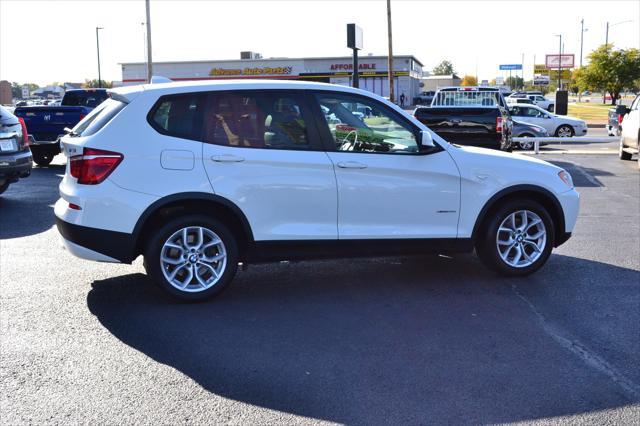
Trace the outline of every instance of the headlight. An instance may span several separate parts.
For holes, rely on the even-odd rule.
[[[572,188],[574,187],[571,175],[567,172],[564,170],[563,170],[558,173],[559,178],[570,188]]]

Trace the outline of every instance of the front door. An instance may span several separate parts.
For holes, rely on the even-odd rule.
[[[254,91],[213,92],[206,95],[206,104],[203,120],[203,162],[214,193],[233,201],[243,212],[250,223],[255,241],[337,239],[337,189],[333,166],[323,149],[303,96],[294,92],[276,90]]]
[[[418,143],[419,129],[405,117],[383,103],[365,96],[330,92],[316,92],[314,96],[317,111],[321,119],[320,130],[327,144],[328,154],[334,164],[338,187],[338,231],[340,239],[393,239],[422,238],[456,238],[460,209],[460,177],[457,167],[445,149],[439,147],[428,152],[421,150]]]

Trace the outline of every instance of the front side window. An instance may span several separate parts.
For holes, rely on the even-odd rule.
[[[197,94],[183,94],[179,95],[171,95],[162,97],[152,112],[150,119],[151,123],[155,129],[164,134],[171,136],[196,140],[200,140],[198,120],[198,114],[200,109],[201,99]]]
[[[203,138],[205,142],[220,145],[255,148],[276,149],[310,149],[307,124],[304,118],[303,105],[297,95],[266,91],[264,92],[213,92],[206,95],[205,108],[203,120]]]
[[[377,102],[361,96],[330,93],[332,94],[317,94],[316,97],[337,151],[369,152],[374,153],[419,153],[419,145],[411,126],[401,121],[393,112]]]
[[[523,108],[524,112],[524,116],[536,118],[542,117],[542,115],[540,111],[534,108]]]

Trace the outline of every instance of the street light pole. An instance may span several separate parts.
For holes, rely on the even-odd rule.
[[[150,0],[145,0],[146,8],[146,19],[147,41],[147,82],[150,83],[152,78],[153,73],[152,64],[152,50],[151,35],[150,12]]]
[[[624,20],[626,21],[622,21],[612,24],[611,25],[608,21],[606,24],[606,30],[605,41],[605,45],[609,45],[608,40],[609,28],[620,24],[626,23],[633,22],[633,20]]]
[[[584,28],[584,19],[582,19],[581,22],[581,32],[580,51],[580,68],[582,67],[583,55],[583,36],[585,31]]]
[[[96,27],[96,33],[97,53],[98,74],[98,87],[100,88],[102,87],[101,76],[100,58],[99,43],[99,30],[104,28],[100,27]]]
[[[391,7],[390,0],[387,0],[387,10],[388,32],[388,69],[389,91],[389,98],[390,102],[394,103],[393,70],[393,62],[392,39],[392,32],[391,11]]]
[[[558,85],[557,90],[561,90],[561,72],[562,52],[562,35],[558,33],[557,37],[559,37],[559,45],[558,66]]]

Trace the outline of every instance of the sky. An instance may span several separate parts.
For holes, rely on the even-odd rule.
[[[503,74],[498,69],[499,64],[521,63],[524,54],[525,78],[531,78],[534,55],[537,63],[543,63],[545,54],[558,52],[558,34],[562,34],[566,53],[575,53],[578,64],[580,49],[580,21],[584,18],[584,58],[593,49],[604,43],[606,22],[610,22],[609,41],[619,48],[640,48],[640,0],[616,1],[599,0],[511,1],[442,1],[392,0],[393,54],[413,54],[429,71],[444,58],[451,61],[459,75],[471,74],[489,80]],[[363,29],[364,48],[361,54],[387,55],[386,0],[326,1],[289,0],[281,1],[207,1],[151,0],[152,57],[156,61],[238,59],[241,51],[249,50],[261,53],[265,57],[347,56],[352,53],[346,46],[346,24],[354,22]],[[119,63],[144,61],[145,0],[108,0],[60,1],[0,0],[0,80],[46,84],[54,82],[77,82],[97,78],[96,27],[100,27],[100,55],[102,78],[110,81],[123,79]]]

